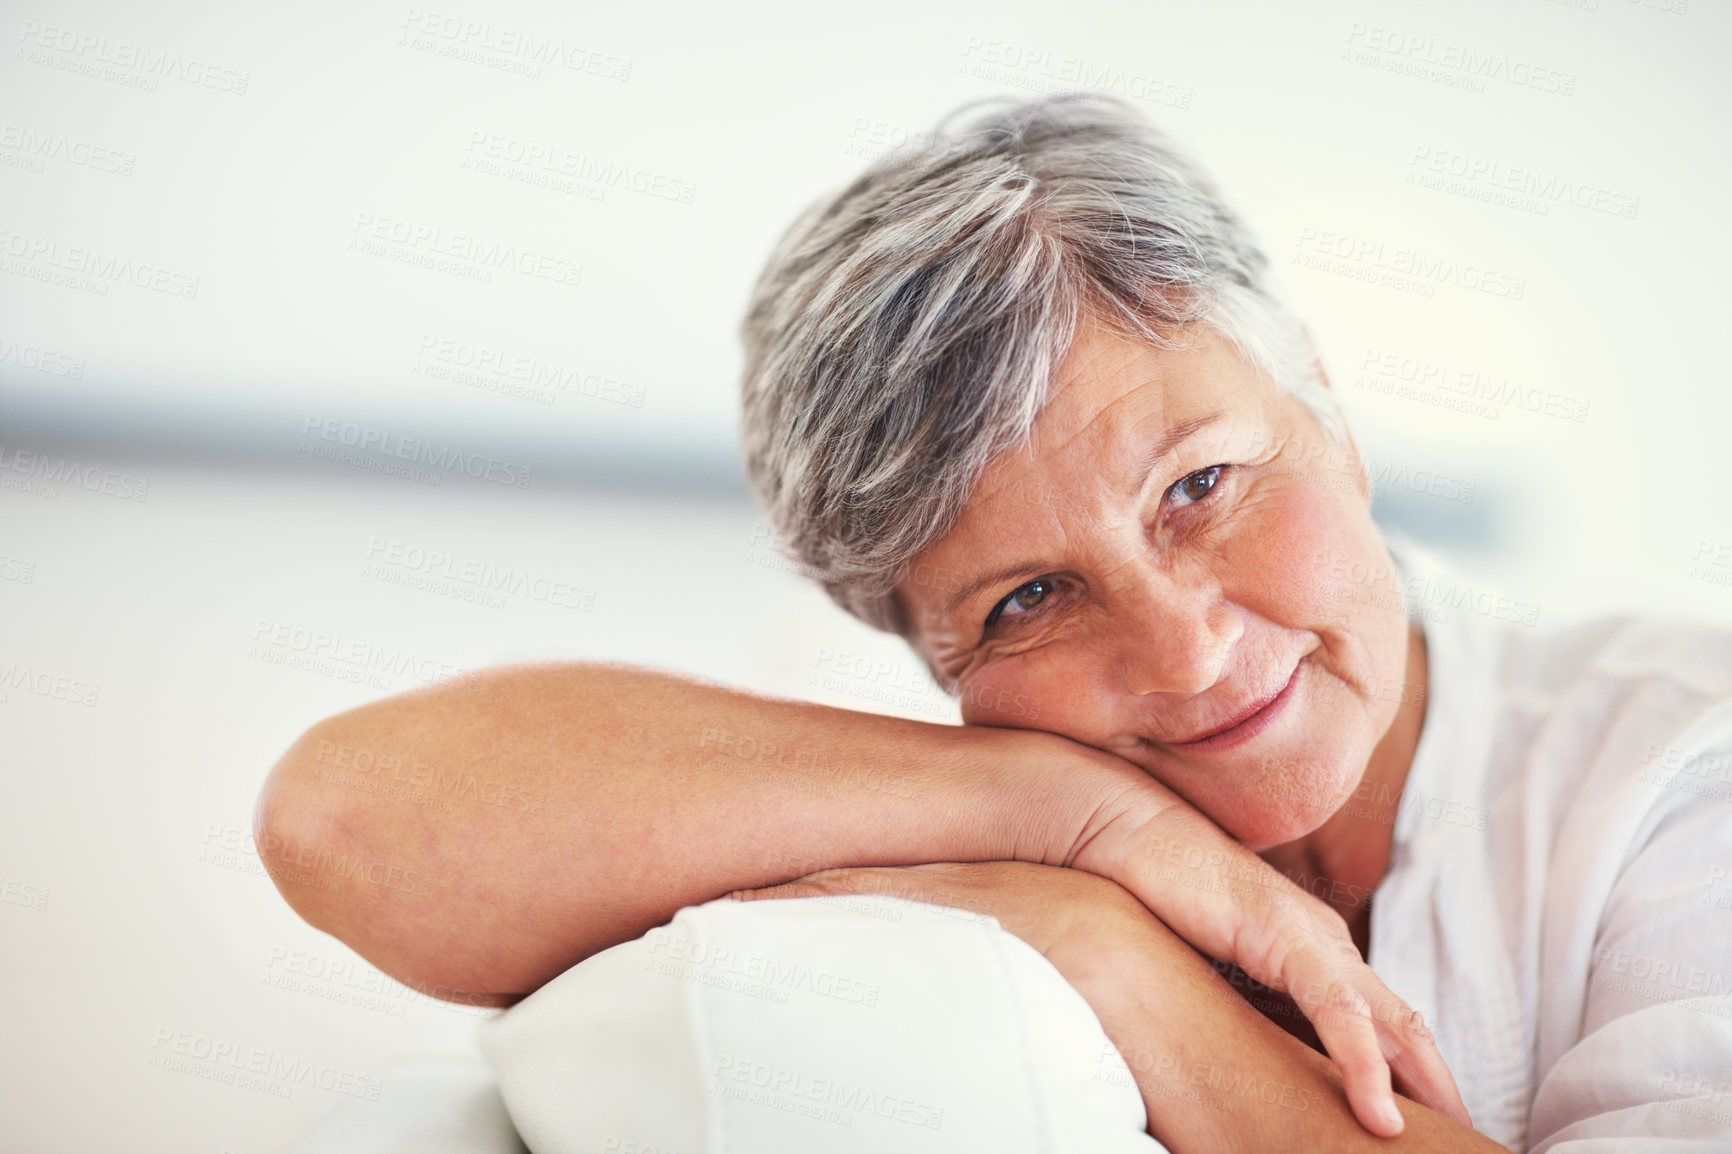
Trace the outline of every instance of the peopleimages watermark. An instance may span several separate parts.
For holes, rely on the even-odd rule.
[[[320,740],[312,775],[327,785],[349,788],[404,803],[454,813],[459,803],[485,805],[502,810],[541,815],[549,799],[548,794],[513,781],[434,766],[415,756]]]
[[[529,141],[503,134],[477,130],[471,132],[462,167],[472,171],[601,201],[609,189],[622,189],[651,199],[683,204],[692,204],[697,183],[633,165],[539,141]]]
[[[273,945],[269,952],[261,984],[283,991],[402,1019],[409,1005],[420,1005],[474,1017],[497,1017],[498,1009],[448,999],[470,996],[470,992],[443,986],[417,988],[404,984],[360,960],[340,957],[325,958],[318,954]]]
[[[1390,591],[1396,576],[1380,564],[1369,565],[1319,553],[1312,560],[1317,569],[1330,583],[1332,597],[1352,603],[1368,604],[1391,611],[1403,610],[1409,615],[1430,621],[1447,622],[1454,610],[1462,610],[1504,622],[1531,627],[1537,626],[1541,605],[1501,594],[1470,582],[1420,573],[1409,574]]]
[[[197,1032],[160,1026],[156,1030],[147,1066],[280,1097],[290,1097],[297,1086],[312,1086],[347,1096],[378,1102],[383,1084],[380,1079],[262,1047],[250,1046]]]
[[[925,669],[822,647],[817,652],[807,685],[866,701],[946,719],[954,714],[956,705]],[[1023,709],[1029,708],[1025,697]]]
[[[4,271],[50,285],[106,297],[112,285],[125,285],[185,300],[197,299],[201,278],[157,264],[137,261],[92,247],[65,245],[53,238],[25,234],[0,228],[0,254],[5,257]]]
[[[1696,998],[1721,999],[1732,992],[1732,985],[1724,971],[1696,964],[1692,960],[1665,957],[1640,951],[1632,951],[1599,944],[1594,947],[1592,985],[1612,991],[1625,993],[1651,1001],[1667,1002]],[[1732,1004],[1719,1004],[1702,1010],[1722,1017],[1732,1017]]]
[[[265,832],[263,845],[255,845],[259,858],[276,882],[316,888],[329,892],[340,892],[343,881],[366,884],[419,897],[430,895],[433,889],[431,877],[424,871],[418,871],[398,863],[335,851],[327,846],[303,842]]]
[[[1732,801],[1732,752],[1711,750],[1688,749],[1649,743],[1637,778],[1646,784],[1659,786],[1672,791],[1720,801]]]
[[[136,155],[112,147],[46,130],[40,130],[13,122],[0,123],[0,165],[36,172],[45,172],[47,162],[56,161],[77,168],[123,176],[132,176],[136,163]]]
[[[484,343],[425,334],[421,337],[411,372],[487,391],[512,396],[549,406],[554,405],[561,393],[642,410],[646,394],[645,388],[573,365],[548,361],[530,354]]]
[[[1103,1041],[1094,1080],[1119,1085],[1132,1085],[1132,1066],[1162,1096],[1229,1110],[1234,1101],[1249,1101],[1306,1113],[1321,1113],[1334,1099],[1327,1090],[1268,1079],[1208,1062],[1192,1061],[1180,1056],[1141,1049],[1120,1051],[1109,1041]]]
[[[880,765],[843,761],[832,750],[793,746],[788,743],[736,732],[723,726],[702,726],[697,747],[715,757],[727,757],[730,761],[714,763],[728,771],[801,792],[834,797],[845,789],[904,798],[915,797],[914,779]]]
[[[0,903],[16,906],[40,912],[45,910],[52,892],[46,887],[22,882],[14,878],[0,878]]]
[[[378,689],[392,689],[391,677],[407,678],[427,684],[461,677],[463,686],[473,688],[476,681],[469,669],[408,651],[293,623],[260,617],[255,624],[248,655],[256,660],[332,677]]]
[[[1345,59],[1357,64],[1478,93],[1483,92],[1489,80],[1563,96],[1573,95],[1577,75],[1494,52],[1376,25],[1353,22],[1348,29]]]
[[[855,117],[842,155],[869,161],[877,160],[888,153],[907,148],[925,148],[935,137],[929,130],[914,130],[879,119]]]
[[[303,419],[303,439],[297,450],[300,454],[437,485],[444,475],[460,475],[518,488],[527,488],[533,478],[533,466],[498,458],[341,419],[309,414]]]
[[[159,91],[161,81],[177,81],[192,86],[237,96],[246,94],[251,73],[176,52],[32,20],[24,20],[20,27],[18,59],[149,92]]]
[[[1702,885],[1702,895],[1698,900],[1698,904],[1723,911],[1732,910],[1732,871],[1725,865],[1716,864],[1710,867],[1708,878]]]
[[[16,338],[0,335],[0,364],[10,363],[21,368],[49,375],[82,380],[86,367],[85,359],[39,343],[27,343]]]
[[[1710,1073],[1664,1068],[1658,1075],[1656,1089],[1667,1098],[1657,1104],[1658,1108],[1674,1114],[1695,1118],[1712,1123],[1724,1133],[1732,1128],[1732,1082],[1725,1078],[1723,1069]]]
[[[0,669],[0,704],[7,704],[14,692],[21,692],[93,708],[97,704],[102,685],[75,677],[31,666],[14,661]]]
[[[200,863],[236,872],[262,877],[269,877],[260,861],[252,830],[238,826],[208,823],[196,860]]]
[[[1546,390],[1527,388],[1476,369],[1455,367],[1440,359],[1417,357],[1378,348],[1368,348],[1363,355],[1355,384],[1368,390],[1496,421],[1502,411],[1513,410],[1585,424],[1591,407],[1589,401]]]
[[[1082,88],[1101,91],[1168,108],[1189,109],[1194,90],[1157,78],[1152,72],[1109,66],[1031,48],[1007,41],[970,36],[964,49],[958,72],[973,78],[1038,92],[1046,92]]]
[[[346,247],[351,251],[483,283],[491,283],[495,271],[509,272],[563,287],[575,287],[580,284],[584,266],[580,262],[517,245],[383,215],[359,211]]]
[[[530,574],[511,567],[504,568],[474,558],[464,559],[443,549],[432,549],[385,537],[371,538],[362,575],[392,584],[419,589],[496,608],[504,608],[503,595],[518,596],[532,602],[587,612],[594,609],[596,591],[573,583]]]
[[[1732,587],[1732,540],[1718,541],[1706,538],[1699,538],[1691,559],[1691,564],[1687,574],[1691,578],[1724,587]]]
[[[944,1110],[938,1106],[834,1077],[816,1077],[807,1072],[765,1063],[742,1055],[717,1055],[712,1073],[712,1092],[722,1096],[843,1126],[851,1126],[855,1112],[934,1131],[942,1127]]]
[[[653,930],[645,937],[650,955],[642,968],[659,974],[783,1004],[796,992],[864,1007],[876,1007],[880,994],[880,986],[849,975],[769,955],[743,951],[736,946],[692,938],[667,926]]]
[[[1374,495],[1380,495],[1389,490],[1404,490],[1444,500],[1470,504],[1474,501],[1477,487],[1476,482],[1439,471],[1413,467],[1397,462],[1380,461],[1366,456],[1367,473]]]
[[[516,27],[466,19],[435,10],[409,7],[400,25],[399,44],[412,49],[505,72],[540,78],[544,66],[622,83],[629,80],[634,61]]]
[[[8,455],[8,446],[0,441],[0,490],[10,490],[47,499],[57,499],[62,485],[70,489],[86,491],[137,502],[146,501],[149,491],[149,480],[108,468],[83,464],[68,458],[56,458],[36,451],[13,448]]]
[[[1546,216],[1553,204],[1563,204],[1624,219],[1636,219],[1641,199],[1599,185],[1576,181],[1529,166],[1507,164],[1497,159],[1472,155],[1429,145],[1418,145],[1410,159],[1405,182]]]
[[[1330,230],[1302,227],[1291,262],[1306,268],[1432,298],[1440,284],[1511,301],[1521,301],[1525,295],[1527,278],[1477,264],[1425,252],[1415,247],[1390,245],[1379,239]]]

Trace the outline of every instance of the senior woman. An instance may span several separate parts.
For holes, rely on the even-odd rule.
[[[1732,640],[1717,634],[1625,620],[1542,633],[1439,607],[1447,579],[1414,549],[1390,550],[1369,515],[1369,485],[1306,333],[1279,301],[1267,261],[1206,179],[1123,105],[1068,95],[989,109],[921,151],[890,157],[800,219],[769,260],[745,323],[744,435],[751,475],[788,548],[843,608],[906,639],[962,704],[961,728],[755,696],[644,669],[588,663],[512,667],[375,703],[317,724],[272,770],[255,822],[264,862],[295,909],[404,982],[452,1000],[508,1006],[584,959],[714,898],[885,891],[986,912],[1037,949],[1086,999],[1120,1050],[1219,1062],[1316,1093],[1328,1111],[1228,1110],[1137,1069],[1150,1132],[1175,1149],[1589,1149],[1726,1148],[1720,1096],[1732,1083],[1728,924],[1709,887],[1732,866],[1732,808],[1683,786],[1695,768],[1732,754]],[[425,807],[334,784],[332,766],[363,764],[434,787],[482,779],[540,804]],[[388,862],[415,886],[367,885],[341,862]],[[1322,1057],[1266,988],[1287,993],[1337,1064]],[[1263,991],[1261,1016],[1233,985]]]

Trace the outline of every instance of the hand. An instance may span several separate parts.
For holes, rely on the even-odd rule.
[[[1143,1098],[1150,1132],[1176,1152],[1231,1150],[1272,1153],[1305,1148],[1363,1152],[1390,1148],[1383,1138],[1369,1135],[1346,1099],[1345,1086],[1329,1061],[1264,1018],[1229,988],[1212,966],[1123,887],[1096,874],[1018,861],[829,869],[784,884],[728,895],[743,900],[846,894],[885,894],[985,913],[1042,953],[1090,1005],[1106,1034],[1126,1060]],[[1502,1148],[1437,1113],[1401,1100],[1409,1128],[1395,1145],[1404,1150],[1498,1151]]]
[[[1102,1007],[1091,994],[1104,988],[1116,973],[1111,963],[1127,946],[1128,930],[1151,918],[1144,906],[1115,882],[1087,872],[1019,861],[993,861],[968,863],[936,863],[910,866],[827,869],[784,884],[727,895],[742,901],[843,894],[882,894],[994,916],[1002,927],[1036,949],[1099,1011]]]
[[[1404,1125],[1394,1100],[1391,1073],[1406,1095],[1470,1127],[1471,1121],[1423,1018],[1392,993],[1361,958],[1341,917],[1330,906],[1299,888],[1180,799],[1146,778],[1103,811],[1077,841],[1064,863],[1113,879],[1183,938],[1212,957],[1235,962],[1254,980],[1291,995],[1313,1024],[1324,1047],[1338,1065],[1353,1112],[1367,1130],[1384,1137],[1398,1136]]]

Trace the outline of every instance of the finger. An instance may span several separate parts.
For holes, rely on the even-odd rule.
[[[725,896],[729,899],[741,901],[770,900],[826,895],[832,892],[820,885],[802,880],[756,889],[746,889],[733,891]]]
[[[818,896],[839,896],[851,894],[898,894],[908,888],[908,882],[899,876],[908,871],[903,867],[837,867],[819,871],[775,885],[731,892],[728,897],[737,900],[768,900]]]
[[[1302,905],[1265,908],[1268,917],[1261,926],[1248,926],[1236,941],[1235,960],[1254,959],[1263,963],[1256,968],[1272,971],[1273,981],[1248,968],[1252,976],[1287,991],[1310,1020],[1324,1048],[1339,1069],[1348,1101],[1356,1117],[1370,1133],[1389,1138],[1400,1134],[1406,1125],[1395,1100],[1390,1069],[1369,1000],[1358,991],[1362,981],[1381,990],[1381,984],[1362,960],[1338,915],[1326,907]],[[1296,921],[1288,919],[1296,912],[1302,916]]]
[[[1471,1127],[1472,1121],[1448,1068],[1422,1015],[1396,1000],[1396,1012],[1380,1026],[1380,1036],[1398,1088],[1415,1101]]]
[[[1393,1138],[1403,1131],[1405,1123],[1395,1101],[1390,1069],[1382,1049],[1368,1002],[1350,985],[1339,981],[1327,986],[1328,996],[1308,1012],[1320,1040],[1340,1071],[1348,1101],[1356,1117],[1368,1131],[1379,1136]]]

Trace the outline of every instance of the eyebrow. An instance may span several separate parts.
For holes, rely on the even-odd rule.
[[[1174,425],[1159,437],[1149,451],[1140,458],[1136,486],[1129,491],[1133,494],[1141,490],[1156,467],[1184,441],[1198,432],[1222,419],[1225,411],[1215,411]],[[1047,566],[1040,562],[1023,562],[999,568],[965,583],[948,601],[943,610],[944,616],[949,616],[983,589],[1018,576],[1035,572]]]

